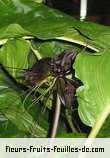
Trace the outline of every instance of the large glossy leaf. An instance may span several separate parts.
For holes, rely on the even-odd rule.
[[[31,124],[33,121],[31,115],[30,117],[28,113],[26,113],[25,108],[24,110],[20,97],[16,94],[17,93],[12,91],[6,90],[5,91],[5,92],[0,95],[0,109],[3,114],[4,114],[6,118],[10,120],[15,124],[17,124],[15,125],[19,127],[18,128],[24,131],[29,131],[31,127],[32,124]]]
[[[0,50],[0,63],[2,63],[9,72],[15,77],[17,76],[17,72],[21,70],[21,69],[25,69],[28,68],[28,59],[30,50],[30,46],[28,42],[23,39],[11,39],[9,40],[4,44]]]
[[[75,67],[77,76],[81,79],[84,84],[77,92],[79,105],[79,113],[82,120],[86,125],[92,126],[97,125],[97,119],[102,118],[101,125],[107,116],[109,112],[109,97],[110,86],[107,85],[106,78],[109,78],[109,60],[110,56],[107,52],[109,52],[110,42],[109,43],[110,35],[110,27],[107,27],[92,23],[85,22],[81,22],[65,14],[53,9],[47,7],[42,4],[36,2],[40,1],[34,1],[32,0],[28,1],[24,0],[1,0],[0,3],[0,45],[3,45],[0,50],[0,62],[4,65],[8,67],[14,67],[11,69],[6,69],[16,78],[18,73],[15,68],[26,68],[33,63],[34,59],[32,56],[31,49],[40,57],[51,56],[61,53],[65,49],[74,47],[74,42],[80,45],[84,45],[94,50],[98,50],[103,49],[102,55],[98,56],[95,56],[87,54],[82,54],[78,56]],[[1,74],[0,77],[0,111],[4,117],[5,121],[11,122],[12,125],[22,133],[32,134],[32,136],[46,136],[48,128],[48,123],[46,119],[42,121],[40,125],[35,122],[37,113],[34,111],[35,107],[30,109],[30,104],[27,99],[25,107],[22,101],[17,92],[12,89],[14,87],[12,82],[11,85],[9,80]],[[34,45],[29,41],[23,39],[34,39]],[[75,49],[77,46],[75,44]],[[30,62],[28,59],[29,56]]]
[[[75,64],[76,76],[82,81],[84,85],[80,87],[77,91],[77,95],[79,106],[79,114],[81,119],[86,125],[91,126],[95,126],[95,128],[99,128],[98,126],[102,127],[101,126],[105,120],[108,115],[110,111],[110,85],[108,81],[110,80],[110,75],[109,77],[110,71],[110,51],[108,48],[102,55],[96,56],[90,54],[84,53],[86,54],[80,54],[77,58]]]
[[[5,92],[0,95],[0,111],[5,117],[7,119],[13,123],[19,130],[24,132],[26,133],[30,133],[30,135],[33,130],[35,126],[36,127],[34,133],[36,133],[34,134],[38,136],[40,135],[44,136],[46,133],[46,131],[38,125],[37,126],[37,122],[35,122],[31,115],[26,111],[24,107],[20,97],[19,96],[16,92],[8,89],[7,91],[5,88]]]
[[[31,0],[30,1],[20,0],[8,0],[10,1],[5,0],[0,2],[1,8],[0,21],[2,21],[1,25],[0,23],[0,28],[3,28],[8,26],[11,24],[18,24],[24,28],[24,29],[28,30],[41,38],[52,38],[55,36],[63,35],[66,29],[67,31],[69,26],[70,29],[73,25],[73,22],[76,21],[69,16],[62,14],[59,12],[49,8],[41,4],[35,2]],[[2,32],[0,33],[3,33],[3,29]]]
[[[96,50],[94,47],[98,48],[99,50],[98,46],[104,47],[103,41],[101,45],[98,41],[97,36],[98,34],[98,37],[100,33],[100,37],[105,35],[109,36],[109,27],[106,27],[98,25],[91,23],[82,23],[72,17],[53,9],[47,7],[42,4],[37,3],[31,0],[30,1],[20,0],[12,0],[6,1],[8,0],[4,0],[0,1],[0,21],[3,21],[0,25],[0,39],[12,37],[26,36],[24,35],[35,36],[41,39],[58,39],[71,42],[76,43],[90,47],[92,49]],[[94,40],[94,44],[92,43]],[[92,35],[93,32],[93,37]]]
[[[1,68],[0,75],[0,115],[1,113],[3,117],[0,118],[0,123],[2,123],[0,127],[0,130],[3,130],[3,127],[6,133],[2,135],[1,133],[0,137],[6,137],[8,136],[6,130],[6,129],[8,130],[10,129],[9,133],[12,134],[9,136],[13,137],[14,135],[18,137],[21,130],[22,138],[23,136],[23,132],[25,137],[26,135],[26,134],[30,136],[31,135],[37,137],[42,137],[46,136],[47,132],[46,131],[42,126],[38,125],[37,120],[33,118],[33,117],[25,107],[25,106],[28,107],[33,103],[32,98],[30,102],[26,100],[26,104],[25,102],[23,102],[26,92],[24,93],[24,91],[18,87],[17,86],[5,73]],[[9,122],[14,126],[13,128],[15,129],[15,133],[11,131],[13,130],[8,126]],[[33,106],[35,106],[34,103]],[[23,96],[24,95],[24,98]],[[37,113],[36,114],[37,116]]]
[[[32,35],[32,34],[24,29],[18,24],[12,24],[14,23],[10,24],[7,26],[0,28],[0,34],[1,32],[0,37],[1,39],[4,38],[2,39],[6,38],[7,39],[13,37],[11,38],[16,37],[22,37],[28,35],[26,36],[31,35]]]
[[[110,28],[96,24],[87,22],[80,22],[72,17],[53,9],[51,9],[47,7],[42,4],[37,3],[31,0],[30,1],[20,0],[12,0],[6,1],[8,0],[3,0],[1,1],[0,2],[0,21],[3,21],[0,25],[0,38],[3,39],[3,38],[18,37],[29,35],[30,36],[36,36],[37,38],[44,39],[52,39],[54,38],[80,44],[80,45],[84,45],[89,47],[92,49],[96,50],[95,48],[99,49],[100,48],[110,47],[109,41],[108,40],[110,37]],[[103,41],[102,39],[103,36]]]

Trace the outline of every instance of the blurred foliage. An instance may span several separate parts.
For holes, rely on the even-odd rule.
[[[102,116],[105,118],[108,116],[109,112],[105,114],[104,112],[110,105],[110,92],[110,88],[108,83],[109,77],[110,40],[110,27],[106,27],[101,25],[87,22],[81,22],[57,10],[52,9],[44,5],[38,1],[12,0],[0,0],[0,47],[0,62],[6,70],[5,72],[1,65],[0,70],[0,137],[47,137],[50,129],[50,125],[49,116],[51,112],[52,105],[48,106],[53,102],[48,100],[46,105],[42,102],[36,102],[39,96],[45,94],[45,89],[42,90],[41,94],[37,91],[33,95],[33,90],[26,85],[21,85],[24,83],[23,78],[24,71],[29,68],[41,58],[46,57],[53,57],[61,53],[67,49],[75,49],[79,54],[75,61],[75,65],[76,76],[83,82],[83,86],[78,89],[77,94],[79,115],[83,123],[93,128],[97,119]],[[61,113],[61,119],[58,131],[58,136],[63,137],[86,137],[89,133],[76,133],[70,134],[69,128],[65,122],[65,117]],[[106,132],[110,131],[108,125],[105,131]],[[41,111],[45,109],[46,107],[46,112],[42,113]],[[51,86],[50,81],[47,86]],[[107,133],[103,133],[102,138]]]

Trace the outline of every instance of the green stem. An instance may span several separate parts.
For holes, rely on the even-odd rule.
[[[108,105],[100,114],[97,119],[96,122],[89,135],[88,138],[94,138],[92,139],[86,139],[85,144],[84,142],[84,146],[89,147],[91,146],[93,142],[95,137],[96,137],[100,130],[103,124],[110,112],[110,105]],[[85,154],[87,153],[83,153],[81,152],[78,156],[78,158],[85,158]]]
[[[108,105],[102,112],[98,117],[93,128],[92,129],[88,137],[89,138],[95,138],[99,132],[103,124],[110,112],[110,105]]]

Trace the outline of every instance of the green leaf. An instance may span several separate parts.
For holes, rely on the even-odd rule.
[[[0,74],[0,115],[1,113],[3,117],[0,117],[0,125],[1,123],[0,129],[3,129],[4,127],[4,133],[1,134],[0,137],[6,137],[8,136],[6,130],[10,129],[10,132],[9,132],[11,137],[17,136],[21,136],[20,134],[21,132],[23,138],[23,132],[24,134],[24,136],[29,136],[31,135],[35,137],[45,137],[47,133],[45,129],[41,126],[43,125],[39,126],[36,120],[25,107],[26,105],[27,109],[32,103],[33,102],[32,98],[30,102],[26,100],[26,101],[25,105],[22,100],[24,100],[25,94],[27,94],[27,92],[25,92],[21,89],[18,90],[14,84],[8,77],[5,73],[1,71]],[[11,130],[13,130],[8,126],[9,122],[15,126],[14,129],[15,129],[15,133],[14,134]],[[35,105],[36,104],[32,105],[35,106]]]
[[[0,37],[1,39],[6,38],[11,38],[15,37],[13,38],[18,37],[16,38],[21,37],[28,35],[26,36],[31,35],[33,35],[31,33],[25,30],[18,24],[8,24],[10,25],[1,28],[0,31],[1,32]]]
[[[7,2],[7,0],[0,1],[0,7],[1,5],[0,12],[0,22],[2,19],[2,23],[0,24],[0,28],[7,27],[11,24],[18,24],[23,28],[35,34],[36,35],[40,38],[48,38],[61,35],[63,34],[66,28],[66,31],[68,27],[71,27],[73,22],[71,21],[72,19],[71,17],[60,12],[47,7],[41,4],[37,3],[32,0],[28,1],[22,0],[11,0]],[[7,18],[8,20],[8,21],[6,20]],[[73,21],[75,21],[74,18]],[[1,33],[2,35],[2,32]]]
[[[40,136],[44,136],[46,133],[46,131],[35,122],[31,115],[26,111],[24,107],[20,97],[19,96],[16,92],[8,89],[7,91],[6,89],[4,94],[3,92],[0,96],[0,111],[5,117],[6,118],[14,124],[19,130],[24,132],[26,133],[30,133],[34,130],[35,135],[39,136],[40,133]],[[37,128],[34,129],[34,127],[35,127]]]
[[[110,78],[109,76],[110,72],[109,66],[110,68],[110,61],[109,63],[110,57],[110,51],[109,49],[101,55],[97,56],[85,53],[86,54],[79,54],[79,55],[76,59],[75,64],[76,76],[82,81],[84,85],[80,87],[79,88],[77,91],[77,97],[79,105],[79,113],[80,117],[83,122],[84,123],[89,126],[92,126],[95,133],[93,134],[97,134],[109,113],[110,111],[110,85],[108,82]]]
[[[108,115],[108,116],[104,123],[97,136],[97,137],[104,138],[110,138],[110,115]]]
[[[44,5],[32,0],[28,1],[24,0],[0,0],[0,44],[2,47],[0,49],[0,61],[4,66],[8,67],[12,67],[14,69],[7,68],[7,69],[13,77],[18,77],[18,73],[21,73],[21,71],[14,68],[26,69],[30,66],[35,62],[35,57],[32,52],[33,51],[36,55],[39,58],[48,56],[53,57],[53,56],[61,53],[64,49],[73,48],[75,47],[78,51],[82,49],[78,47],[82,45],[86,46],[95,51],[102,50],[98,53],[103,54],[98,56],[87,54],[83,54],[79,55],[76,61],[75,67],[78,78],[81,79],[85,86],[80,87],[77,92],[79,105],[79,113],[82,120],[86,125],[93,127],[93,132],[94,130],[96,135],[98,130],[99,131],[104,121],[108,115],[110,110],[109,97],[110,86],[107,84],[106,79],[109,79],[109,60],[110,36],[110,27],[108,27],[92,23],[86,22],[81,22],[77,20],[70,16],[48,7]],[[0,121],[3,123],[3,129],[5,124],[6,122],[8,125],[10,121],[17,131],[17,129],[26,135],[37,136],[43,137],[46,136],[48,128],[48,123],[46,119],[42,121],[38,126],[36,117],[37,113],[34,113],[35,108],[28,109],[31,103],[27,99],[25,107],[18,92],[15,92],[14,83],[0,70],[0,111],[3,115],[6,120],[3,122],[2,117]],[[28,41],[24,40],[28,38]]]
[[[9,40],[4,44],[5,45],[1,47],[0,52],[0,63],[2,63],[8,70],[12,76],[17,77],[17,73],[23,69],[29,68],[28,67],[28,58],[30,50],[30,46],[28,42],[23,39],[11,39]]]
[[[92,44],[91,39],[88,34],[86,38],[85,33],[85,31],[83,36],[83,29],[82,31],[83,24],[85,27],[86,31],[90,31],[94,32],[92,30],[88,29],[88,26],[82,23],[72,17],[54,9],[48,7],[42,4],[34,2],[33,0],[28,1],[22,0],[9,0],[11,1],[3,0],[5,1],[0,1],[0,21],[3,21],[0,25],[0,37],[1,39],[6,38],[22,36],[34,36],[40,39],[46,40],[49,39],[55,39],[72,42],[73,43],[77,43],[77,44],[86,46],[96,51],[98,47],[96,47],[96,49],[94,44]],[[108,34],[109,29],[106,27],[101,26],[102,29],[98,30],[97,25],[93,24],[93,25],[98,31],[98,33],[103,30],[108,30],[106,31]]]
[[[23,107],[23,105],[21,101],[21,99],[18,94],[14,91],[7,89],[5,89],[4,94],[3,92],[0,96],[0,110],[5,117],[11,121],[20,129],[24,131],[28,131],[31,127],[33,121],[31,116],[28,115]]]
[[[43,0],[33,0],[38,3],[43,3]]]
[[[26,133],[19,130],[18,129],[14,124],[11,124],[13,123],[8,120],[1,122],[0,120],[0,138],[14,138],[27,137]]]
[[[79,50],[78,47],[77,49],[75,45],[66,43],[62,41],[58,41],[53,40],[51,41],[50,41],[46,42],[48,41],[40,42],[32,41],[33,52],[34,51],[36,51],[36,49],[39,53],[41,57],[52,57],[56,56],[60,54],[65,50],[70,49],[76,49],[78,51],[81,51],[81,49]]]
[[[86,46],[93,50],[98,51],[99,49],[103,49],[107,47],[110,47],[109,41],[110,35],[110,27],[108,27],[93,23],[89,22],[81,22],[68,15],[65,14],[57,10],[48,7],[40,3],[37,3],[32,0],[28,1],[22,0],[11,0],[9,1],[5,0],[1,0],[0,3],[0,21],[2,21],[2,23],[0,23],[0,37],[1,39],[5,38],[6,39],[12,37],[31,36],[31,39],[33,36],[43,40],[52,39],[56,39],[70,42],[75,43]]]
[[[76,26],[79,31],[89,38],[93,40],[100,36],[104,35],[108,35],[106,34],[110,35],[110,27],[105,26],[95,23],[91,22],[87,22],[85,21],[83,22],[79,22],[75,23]]]

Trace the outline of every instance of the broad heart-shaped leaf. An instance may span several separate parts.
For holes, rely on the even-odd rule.
[[[10,25],[0,28],[0,34],[1,32],[0,36],[1,40],[3,37],[3,39],[6,38],[7,39],[12,37],[13,38],[14,37],[18,37],[16,38],[21,37],[28,35],[26,36],[31,35],[32,35],[32,34],[24,29],[18,24],[8,24]],[[2,42],[1,43],[2,45]]]
[[[82,81],[84,85],[80,87],[77,91],[77,97],[79,105],[79,113],[80,117],[83,122],[84,123],[89,126],[95,126],[95,127],[99,125],[101,126],[105,120],[110,111],[110,86],[109,82],[110,78],[110,54],[110,49],[107,49],[102,55],[96,56],[89,54],[85,53],[81,54],[78,55],[75,62],[75,66],[76,76]]]
[[[38,125],[36,119],[35,120],[33,116],[24,106],[29,107],[31,103],[32,105],[32,98],[30,103],[28,100],[25,105],[22,100],[24,100],[23,97],[24,92],[20,87],[20,89],[15,86],[17,86],[6,74],[0,67],[0,116],[1,114],[5,117],[0,118],[0,123],[6,124],[6,126],[0,126],[0,130],[4,128],[4,132],[6,132],[6,133],[0,135],[0,137],[7,137],[7,133],[6,129],[6,127],[8,131],[10,129],[9,133],[11,134],[11,138],[12,137],[17,134],[17,136],[21,136],[21,132],[23,138],[23,132],[25,137],[27,135],[32,136],[30,135],[37,137],[45,137],[47,133],[45,129],[42,126]],[[15,133],[10,130],[13,130],[8,126],[9,122],[12,124],[12,129],[15,125]],[[29,101],[29,96],[28,99]],[[37,117],[37,112],[36,115]],[[18,132],[17,130],[18,128]]]
[[[12,133],[11,137],[12,137],[17,133],[18,137],[21,130],[21,133],[24,133],[24,135],[32,135],[30,134],[34,133],[34,136],[38,137],[42,137],[46,136],[46,132],[45,129],[38,125],[34,118],[33,117],[26,109],[24,106],[23,101],[22,103],[21,97],[23,93],[23,91],[20,91],[18,92],[11,88],[14,87],[14,86],[11,81],[7,81],[9,80],[3,72],[1,70],[0,75],[0,114],[1,114],[5,117],[1,119],[0,118],[0,123],[4,123],[2,122],[5,121],[7,126],[3,126],[1,127],[0,125],[0,130],[4,128],[5,132],[2,136],[1,134],[0,137],[5,136],[7,136],[6,127],[8,131],[10,129],[9,133],[10,132]],[[8,127],[8,124],[9,123],[16,127],[14,128],[16,133],[12,132],[14,133],[11,132],[12,129]],[[28,107],[33,102],[28,102],[26,106]],[[17,131],[18,128],[18,133]]]
[[[25,109],[23,105],[19,96],[18,94],[17,96],[17,93],[13,91],[8,89],[7,91],[5,88],[5,92],[0,95],[0,111],[6,118],[7,119],[12,123],[21,131],[26,132],[24,133],[29,133],[33,132],[34,129],[34,134],[39,137],[40,136],[44,136],[46,135],[46,131],[37,124],[32,117]]]
[[[12,76],[16,77],[18,72],[22,70],[20,69],[27,69],[28,67],[28,59],[30,51],[30,46],[28,42],[23,39],[11,39],[9,40],[1,47],[0,52],[0,63],[2,63],[5,68],[7,68],[9,72],[10,72]]]
[[[110,28],[108,27],[101,26],[93,23],[88,23],[84,22],[84,23],[80,22],[72,17],[65,14],[59,11],[55,10],[43,5],[44,4],[37,3],[32,0],[28,1],[22,0],[8,0],[10,1],[5,0],[1,0],[0,3],[0,21],[2,21],[2,23],[0,23],[0,37],[1,39],[13,37],[20,37],[28,35],[37,37],[37,38],[45,40],[48,39],[55,39],[67,41],[81,45],[87,46],[94,50],[96,50],[100,48],[105,48],[106,46],[110,46],[108,40],[107,41],[109,34],[110,36]],[[99,39],[98,40],[97,36],[104,37],[107,42],[105,43]]]

